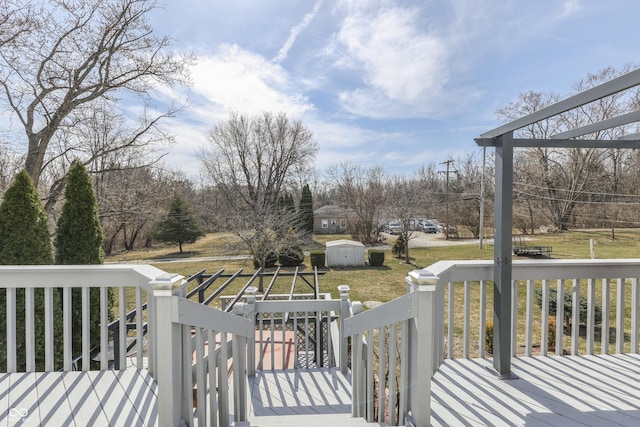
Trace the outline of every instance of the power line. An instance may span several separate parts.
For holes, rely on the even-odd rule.
[[[589,205],[591,204],[600,205],[611,205],[636,206],[640,205],[640,201],[636,202],[608,201],[593,201],[575,200],[571,200],[564,198],[554,197],[535,194],[517,190],[514,190],[514,194],[524,195],[538,200],[543,200],[569,203]]]
[[[590,191],[578,191],[561,188],[553,188],[546,186],[541,186],[533,184],[526,183],[520,182],[514,182],[514,186],[524,186],[543,190],[547,191],[550,189],[560,192],[569,192],[573,191],[578,194],[585,195],[605,196],[612,197],[620,197],[639,198],[640,200],[640,195],[633,195],[617,193],[592,192]]]
[[[458,174],[458,171],[453,166],[454,160],[450,159],[446,161],[439,164],[446,164],[446,171],[438,171],[438,173],[446,173],[445,201],[445,212],[446,220],[445,218],[446,223],[445,228],[445,239],[448,240],[449,218],[449,177],[450,173],[454,173]]]

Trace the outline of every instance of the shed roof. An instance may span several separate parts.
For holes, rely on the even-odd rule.
[[[338,240],[326,242],[326,246],[327,248],[332,247],[344,246],[355,247],[360,247],[364,248],[364,244],[360,242],[351,240],[341,239],[339,240]]]
[[[347,215],[353,212],[351,209],[347,209],[336,205],[325,205],[315,210],[314,213],[315,216],[331,215],[338,216],[342,216]]]

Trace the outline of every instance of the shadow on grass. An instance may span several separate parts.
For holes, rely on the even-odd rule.
[[[183,251],[182,253],[178,252],[165,253],[150,257],[149,259],[154,260],[159,260],[171,258],[180,259],[186,259],[196,257],[200,257],[205,256],[204,251]]]
[[[333,266],[327,269],[327,271],[369,271],[373,270],[380,271],[388,271],[393,269],[385,265],[379,266],[370,266],[346,266],[342,267],[338,266]]]

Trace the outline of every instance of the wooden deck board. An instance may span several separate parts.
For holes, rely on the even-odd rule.
[[[0,427],[18,425],[67,426],[158,426],[156,386],[146,371],[125,370],[119,371],[25,373],[0,374]]]
[[[6,373],[0,373],[0,427],[7,427],[9,420],[9,402],[10,380],[10,374]]]
[[[499,425],[520,426],[631,426],[640,425],[640,355],[614,355],[603,356],[524,357],[512,359],[512,372],[519,378],[510,380],[501,380],[493,372],[491,359],[446,360],[433,378],[432,403],[432,425],[475,426],[495,426]]]
[[[115,376],[135,410],[138,414],[144,426],[158,426],[158,417],[157,396],[155,390],[156,382],[151,382],[151,388],[144,375],[139,370],[126,369],[128,370],[114,371]],[[149,380],[151,378],[146,376]]]
[[[67,426],[75,426],[72,409],[67,398],[67,395],[62,376],[59,373],[51,372],[45,373],[37,373],[36,378],[40,416],[40,421],[42,425],[51,425],[55,424]]]
[[[30,423],[35,422],[38,426],[40,423],[40,414],[36,384],[36,373],[17,373],[10,375],[9,389],[10,387],[8,405],[9,409],[8,422],[10,426],[22,423]]]
[[[431,424],[435,426],[640,426],[640,355],[609,355],[603,356],[521,357],[512,360],[512,372],[519,378],[511,380],[501,380],[494,374],[491,359],[446,360],[435,374],[433,381]],[[124,370],[124,371],[0,374],[0,427],[17,425],[98,425],[158,426],[157,386],[146,371]],[[250,381],[251,400],[250,425],[263,427],[299,425],[328,427],[367,424],[351,417],[351,397],[350,376],[341,374],[337,369],[260,371]]]
[[[102,425],[109,422],[102,409],[101,402],[94,390],[90,379],[85,372],[79,372],[65,372],[61,374],[67,393],[68,400],[73,412],[74,419],[77,425]]]
[[[250,384],[252,396],[252,415],[257,417],[264,416],[286,415],[323,414],[338,413],[351,414],[351,395],[350,378],[341,373],[336,369],[319,369],[301,370],[258,371],[255,378],[251,380]]]

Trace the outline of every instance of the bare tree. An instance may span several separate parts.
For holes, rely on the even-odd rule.
[[[328,179],[334,184],[336,191],[336,196],[340,205],[353,210],[357,218],[354,224],[349,224],[352,231],[352,237],[366,245],[377,242],[381,215],[387,202],[386,197],[384,171],[380,166],[365,167],[354,165],[348,162],[344,162],[339,165],[334,165],[327,170]]]
[[[515,201],[526,201],[528,210],[535,209],[550,222],[562,230],[566,230],[572,223],[575,210],[579,204],[588,201],[588,195],[597,190],[604,175],[603,167],[606,159],[616,160],[614,151],[608,150],[577,148],[560,149],[544,147],[538,147],[517,152],[515,164],[517,168],[514,178]],[[545,138],[569,128],[575,128],[606,119],[630,110],[629,93],[621,92],[527,127],[518,131],[518,136],[537,138]],[[540,109],[557,101],[559,97],[554,94],[549,95],[535,92],[529,92],[520,95],[517,101],[498,111],[499,116],[509,120]],[[575,85],[574,92],[581,92],[618,76],[622,73],[612,68],[606,68],[598,73],[589,75]],[[592,139],[615,139],[628,132],[628,127],[619,127],[583,136]]]
[[[106,100],[98,100],[92,109],[84,109],[77,112],[78,121],[72,128],[61,130],[52,140],[50,153],[45,159],[40,181],[49,183],[49,190],[44,194],[46,210],[51,213],[65,185],[65,174],[69,165],[75,161],[81,161],[94,176],[103,173],[108,173],[121,169],[145,168],[157,164],[164,156],[163,149],[174,140],[158,123],[169,115],[161,114],[152,117],[141,117],[137,124],[126,119],[124,112],[118,110],[114,104]]]
[[[149,12],[157,7],[154,0],[53,0],[42,2],[28,1],[2,3],[8,13],[30,11],[29,19],[23,22],[26,27],[21,31],[15,31],[10,43],[5,43],[0,52],[0,86],[5,104],[23,126],[28,146],[24,165],[38,186],[53,137],[62,129],[71,128],[81,120],[84,110],[105,97],[115,102],[119,95],[126,92],[140,96],[146,102],[150,102],[149,95],[157,84],[171,85],[186,82],[186,67],[192,59],[178,56],[168,51],[170,39],[156,35],[146,19]]]
[[[218,200],[222,202],[221,210],[216,215],[218,228],[231,231],[240,237],[262,268],[266,268],[268,259],[277,249],[278,242],[286,235],[289,228],[300,231],[296,223],[299,219],[294,213],[279,208],[277,200],[296,182],[295,171],[312,169],[317,147],[312,134],[300,121],[290,120],[284,113],[274,114],[265,111],[261,116],[250,117],[233,112],[226,121],[218,123],[208,134],[210,145],[203,148],[201,159],[208,178],[215,188]]]
[[[465,157],[456,161],[457,167],[457,172],[454,179],[450,184],[449,204],[450,204],[449,212],[452,223],[457,226],[455,235],[459,233],[459,228],[463,228],[470,232],[473,238],[478,238],[480,234],[480,212],[481,196],[480,191],[482,175],[481,164],[474,155],[475,153],[471,152]]]
[[[404,255],[406,264],[410,264],[409,241],[417,236],[417,219],[424,214],[421,207],[426,196],[425,190],[421,188],[419,180],[409,178],[401,176],[394,176],[387,184],[387,216],[399,222],[401,227],[400,234],[404,243]]]

